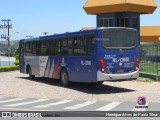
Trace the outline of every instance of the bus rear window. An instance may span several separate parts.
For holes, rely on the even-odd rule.
[[[136,47],[136,31],[134,30],[104,30],[102,33],[102,42],[103,48],[108,49],[132,49]]]

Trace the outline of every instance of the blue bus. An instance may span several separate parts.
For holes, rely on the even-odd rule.
[[[70,32],[72,33],[67,32],[63,34],[57,34],[35,38],[27,39],[20,40],[20,72],[22,73],[29,74],[29,76],[32,80],[36,76],[51,78],[61,80],[61,84],[66,87],[72,82],[80,82],[97,83],[101,84],[105,81],[110,80],[135,79],[139,76],[139,63],[138,40],[138,35],[136,30],[131,28],[98,28],[90,30],[83,30],[76,32]]]

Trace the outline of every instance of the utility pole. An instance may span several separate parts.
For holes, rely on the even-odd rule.
[[[7,30],[7,36],[6,33],[1,34],[1,39],[6,39],[8,42],[8,56],[10,57],[11,52],[10,41],[10,30],[12,27],[11,19],[3,19],[1,20],[3,24],[1,26],[0,24],[0,29]]]

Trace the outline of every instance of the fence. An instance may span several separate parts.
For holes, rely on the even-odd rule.
[[[141,45],[139,49],[140,53],[140,57],[141,61],[140,66],[140,70],[141,74],[139,75],[142,75],[142,73],[147,75],[151,75],[155,77],[157,79],[159,78],[160,74],[160,45]]]

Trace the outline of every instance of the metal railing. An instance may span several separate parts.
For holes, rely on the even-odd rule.
[[[140,61],[141,59],[140,64],[140,71],[144,73],[153,74],[158,76],[159,74],[160,76],[160,45],[142,45],[139,47],[140,57]]]

